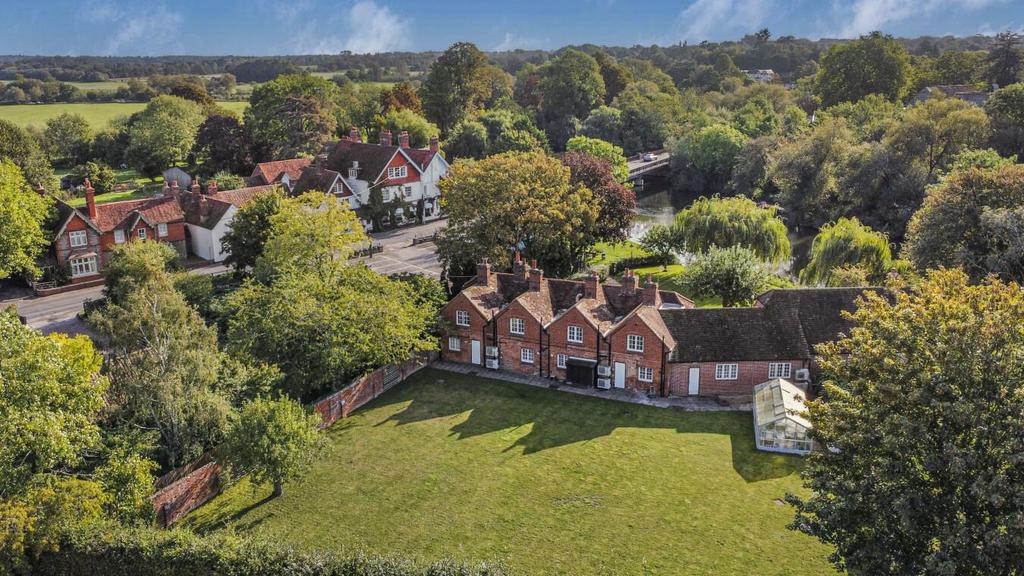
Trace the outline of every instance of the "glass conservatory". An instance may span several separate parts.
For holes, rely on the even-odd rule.
[[[753,398],[754,402],[754,423],[756,446],[760,450],[802,455],[808,454],[812,449],[812,441],[809,436],[811,424],[804,415],[806,395],[801,388],[784,379],[773,379],[755,387]]]

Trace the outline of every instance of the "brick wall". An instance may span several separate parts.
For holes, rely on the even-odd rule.
[[[667,357],[667,352],[664,348],[660,337],[640,318],[634,315],[613,332],[609,338],[611,353],[610,364],[613,368],[613,376],[615,363],[623,363],[626,369],[625,388],[647,394],[651,393],[660,394],[661,390],[663,359]],[[632,352],[627,349],[628,337],[631,334],[642,336],[644,340],[644,349],[642,353]],[[638,370],[641,367],[651,368],[653,372],[652,382],[641,382],[638,377]]]
[[[485,347],[490,331],[487,326],[488,322],[480,313],[478,309],[470,302],[465,294],[460,293],[443,308],[441,314],[447,330],[441,342],[441,356],[444,360],[463,363],[471,363],[471,340],[481,341],[481,363],[485,355]],[[456,322],[457,312],[461,310],[467,312],[470,319],[470,326],[466,327],[458,326]],[[449,350],[449,337],[455,337],[459,339],[460,350],[456,351]]]
[[[738,365],[737,380],[715,380],[716,363],[672,363],[668,365],[669,377],[669,395],[680,396],[688,395],[689,371],[690,367],[698,367],[700,371],[700,380],[699,395],[704,396],[739,396],[752,394],[755,386],[768,380],[769,364],[777,361],[750,361],[746,362],[721,362],[725,363],[734,363]],[[795,378],[796,370],[809,367],[809,363],[801,358],[788,361],[792,364],[791,379]]]
[[[168,527],[185,515],[210,500],[220,492],[222,467],[208,452],[194,462],[174,470],[157,480],[155,486],[156,492],[149,498],[156,513],[158,527]],[[345,388],[314,402],[313,409],[321,415],[323,427],[327,427],[375,398],[395,384],[403,380],[426,366],[437,357],[435,353],[428,353],[399,364],[381,368],[356,380]]]
[[[528,375],[540,375],[541,359],[542,325],[518,302],[514,301],[496,316],[500,365],[500,369]],[[510,333],[511,318],[518,318],[524,321],[525,328],[523,336]],[[526,363],[521,361],[523,348],[531,348],[534,353],[534,363]]]

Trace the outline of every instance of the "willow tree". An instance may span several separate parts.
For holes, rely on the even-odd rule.
[[[887,238],[882,234],[861,223],[856,219],[839,218],[836,222],[826,225],[813,240],[810,259],[807,266],[801,273],[801,280],[807,284],[819,284],[834,285],[832,275],[837,269],[845,267],[856,267],[864,270],[866,280],[870,283],[881,282],[891,263],[892,255]]]
[[[725,248],[739,246],[749,249],[759,258],[777,264],[789,258],[791,249],[785,224],[778,217],[774,207],[761,207],[750,199],[739,197],[727,198],[714,197],[699,199],[676,216],[672,231],[677,239],[677,250],[703,254],[713,247]]]

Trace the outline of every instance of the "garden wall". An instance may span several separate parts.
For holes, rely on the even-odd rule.
[[[156,481],[156,492],[150,499],[156,513],[157,526],[168,527],[185,515],[210,500],[220,492],[222,467],[208,452],[195,461],[170,472]],[[315,402],[312,408],[322,416],[322,427],[327,427],[374,399],[387,390],[436,360],[437,353],[432,352],[418,356],[399,364],[391,365],[376,370],[354,381],[350,385]]]

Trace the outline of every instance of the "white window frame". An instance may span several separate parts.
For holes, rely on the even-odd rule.
[[[158,237],[166,237],[168,234],[168,227],[166,223],[159,223],[157,226],[157,233]]]
[[[455,322],[457,326],[466,327],[470,326],[470,316],[468,311],[464,310],[457,310],[456,313],[456,322]]]
[[[582,344],[584,336],[583,335],[583,327],[578,325],[569,325],[567,328],[567,342],[577,344]]]
[[[146,240],[147,238],[147,232],[146,228],[138,228],[137,231],[137,235],[138,239],[142,240]]]
[[[405,186],[403,191],[404,193],[404,197],[407,198],[411,198],[413,194],[413,187],[411,186]]]
[[[448,350],[452,352],[461,352],[461,341],[459,337],[454,336],[450,336],[448,343]]]
[[[116,229],[114,232],[114,240],[115,244],[122,244],[126,241],[124,230],[120,229]]]
[[[521,350],[521,362],[528,364],[533,364],[535,360],[535,356],[534,352],[532,348],[523,347]]]
[[[388,189],[384,189],[382,192],[382,201],[385,202],[390,202],[392,198],[391,191]]]
[[[561,369],[565,369],[567,366],[568,355],[559,353],[556,358],[556,364],[557,368]]]
[[[645,366],[638,366],[637,371],[637,375],[638,381],[648,383],[653,382],[653,368]]]
[[[394,167],[390,167],[387,169],[388,179],[391,180],[406,178],[408,175],[408,167],[404,165],[400,166]]]
[[[514,317],[510,318],[509,325],[509,333],[513,335],[520,336],[525,335],[525,322],[522,318]]]
[[[792,373],[792,363],[786,362],[775,362],[769,363],[768,374],[768,379],[783,378],[790,378]]]
[[[88,245],[88,232],[85,230],[78,230],[76,231],[70,231],[68,235],[70,248],[84,247]]]
[[[94,275],[98,273],[98,262],[96,256],[90,256],[86,257],[72,258],[69,262],[72,277],[75,278],[83,276]]]
[[[715,380],[738,380],[738,364],[734,363],[722,363],[720,364],[716,364],[715,371]]]
[[[627,344],[626,348],[628,352],[644,353],[644,336],[635,334],[627,334]]]

